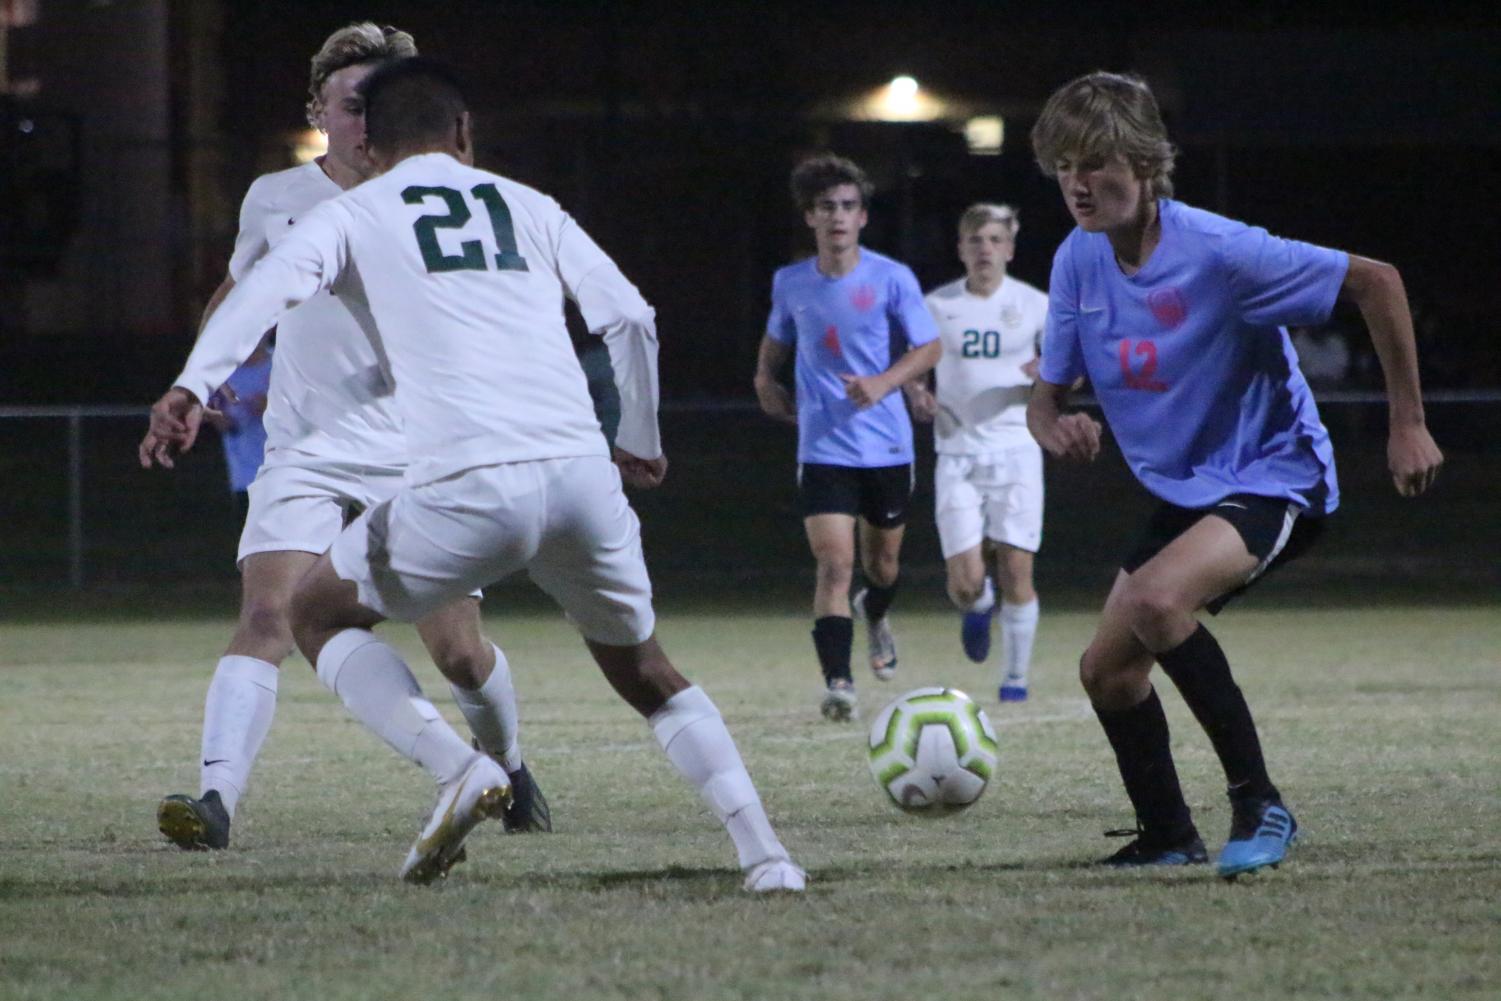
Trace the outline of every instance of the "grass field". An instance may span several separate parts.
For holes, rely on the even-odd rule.
[[[742,894],[727,837],[667,765],[643,724],[609,694],[566,625],[539,611],[489,621],[515,664],[528,756],[552,803],[557,834],[517,838],[483,827],[449,881],[432,889],[404,886],[394,873],[433,795],[427,779],[350,720],[299,659],[285,668],[278,715],[227,853],[183,854],[163,842],[153,824],[160,795],[196,789],[201,699],[230,620],[53,614],[0,627],[0,999],[237,998],[1050,998],[1496,998],[1501,992],[1500,614],[1496,605],[1291,609],[1246,603],[1216,625],[1260,720],[1272,770],[1307,833],[1281,870],[1226,885],[1208,871],[1110,872],[1085,863],[1118,847],[1099,833],[1129,820],[1109,753],[1072,676],[1093,613],[1044,609],[1033,700],[1021,707],[995,705],[992,678],[959,657],[953,618],[915,599],[897,620],[904,658],[897,683],[860,682],[867,720],[889,696],[924,683],[949,683],[979,694],[1002,736],[1002,773],[968,814],[928,823],[890,808],[866,772],[863,727],[837,728],[818,720],[805,615],[782,601],[757,614],[664,613],[660,635],[672,655],[720,704],[782,837],[813,879],[805,897],[758,899]],[[1229,824],[1216,761],[1176,694],[1165,695],[1185,786],[1213,852]],[[426,661],[417,672],[452,721],[461,719]]]

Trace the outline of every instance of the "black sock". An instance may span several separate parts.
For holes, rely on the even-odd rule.
[[[1169,730],[1160,700],[1153,688],[1142,702],[1131,708],[1117,711],[1094,709],[1114,751],[1122,779],[1136,814],[1138,826],[1149,839],[1164,844],[1177,844],[1196,834],[1190,812],[1182,793],[1170,749]]]
[[[812,637],[826,684],[837,679],[852,681],[850,664],[853,632],[852,618],[842,616],[825,616],[815,619]]]
[[[882,588],[870,583],[867,587],[864,605],[866,615],[869,621],[874,622],[878,621],[886,615],[894,599],[899,583],[899,579],[894,581],[888,586]]]
[[[1231,676],[1229,665],[1219,644],[1208,630],[1201,624],[1183,643],[1156,656],[1165,673],[1172,679],[1189,707],[1210,738],[1223,767],[1232,796],[1239,798],[1279,798],[1279,793],[1268,777],[1255,725],[1242,692]]]

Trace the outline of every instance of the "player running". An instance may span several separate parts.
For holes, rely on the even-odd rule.
[[[658,644],[637,518],[624,497],[622,479],[640,488],[658,485],[667,471],[657,424],[657,344],[652,310],[611,261],[552,199],[503,177],[473,168],[470,117],[460,88],[447,69],[417,57],[384,65],[364,83],[368,143],[378,176],[309,212],[228,297],[209,323],[177,384],[153,409],[154,425],[168,442],[191,443],[209,389],[289,306],[329,293],[368,303],[373,341],[389,366],[413,461],[403,488],[356,519],[297,585],[292,624],[299,648],[355,717],[441,779],[439,799],[400,871],[405,879],[427,882],[459,860],[468,830],[500,810],[510,792],[506,774],[490,758],[473,753],[421,696],[405,662],[369,628],[386,618],[415,621],[481,585],[523,569],[564,607],[615,691],[647,718],[670,761],[698,791],[732,836],[749,891],[802,890],[805,878],[775,834],[715,704],[674,669]],[[605,337],[620,394],[621,412],[613,465],[561,309],[565,295],[575,300],[590,330]]]
[[[897,650],[887,614],[897,591],[900,552],[913,484],[913,431],[899,386],[930,371],[942,350],[915,277],[906,266],[859,245],[872,187],[861,169],[849,160],[829,155],[803,161],[792,173],[792,194],[816,240],[817,256],[777,270],[773,282],[771,310],[753,384],[764,413],[799,426],[798,487],[806,534],[817,565],[812,639],[826,685],[819,708],[826,719],[847,720],[857,714],[857,701],[850,669],[854,614],[866,620],[870,667],[879,680],[890,680],[897,666]],[[795,351],[796,401],[778,380],[780,366]],[[857,542],[868,586],[849,598]],[[899,331],[911,349],[893,361],[892,329]]]
[[[1031,135],[1042,172],[1055,178],[1077,227],[1057,250],[1050,282],[1050,308],[1039,381],[1028,408],[1028,424],[1042,446],[1059,457],[1088,460],[1098,454],[1100,426],[1083,413],[1062,413],[1070,384],[1087,374],[1129,467],[1160,503],[1122,565],[1080,666],[1081,679],[1112,747],[1137,819],[1136,839],[1104,862],[1117,866],[1198,864],[1208,860],[1175,772],[1166,719],[1149,677],[1154,662],[1163,667],[1210,738],[1226,774],[1233,821],[1217,870],[1227,878],[1281,862],[1299,827],[1266,769],[1255,723],[1218,642],[1196,616],[1202,608],[1213,614],[1274,566],[1295,557],[1311,543],[1339,501],[1332,448],[1284,328],[1325,322],[1337,298],[1354,301],[1368,325],[1384,373],[1390,408],[1389,466],[1399,493],[1415,497],[1431,484],[1443,459],[1425,425],[1411,318],[1401,277],[1391,265],[1285,238],[1172,200],[1173,155],[1152,91],[1139,78],[1096,72],[1065,85],[1049,99]]]
[[[175,794],[161,800],[157,820],[163,834],[183,849],[225,849],[236,809],[274,717],[279,665],[294,650],[287,612],[294,584],[329,546],[348,517],[389,497],[401,484],[408,454],[388,382],[353,310],[361,308],[354,300],[325,293],[281,317],[264,423],[268,439],[265,462],[254,482],[238,554],[243,590],[238,628],[214,673],[205,702],[199,797]],[[252,266],[288,236],[315,206],[364,181],[373,168],[364,146],[363,102],[357,87],[379,64],[416,55],[415,43],[407,33],[365,21],[332,33],[312,60],[308,119],[328,136],[328,153],[309,164],[262,176],[247,191],[228,275],[205,308],[204,325]],[[516,792],[504,818],[509,831],[551,830],[549,810],[520,755],[515,694],[505,655],[482,635],[477,600],[462,597],[425,617],[416,627],[483,749],[503,762]],[[172,466],[171,449],[150,430],[139,447],[141,464]]]
[[[958,254],[966,269],[965,277],[931,291],[925,301],[940,331],[944,351],[935,369],[936,399],[921,379],[908,389],[915,416],[935,421],[935,515],[947,573],[948,596],[961,613],[961,643],[969,659],[981,664],[988,658],[997,603],[994,584],[987,570],[984,549],[993,550],[995,581],[999,581],[1003,653],[998,695],[1001,702],[1023,702],[1028,696],[1029,668],[1040,609],[1033,583],[1033,563],[1041,541],[1043,513],[1043,469],[1041,449],[1026,428],[1026,405],[1037,370],[1038,350],[1046,316],[1047,295],[1006,273],[1020,225],[1015,210],[1006,205],[978,204],[968,207],[959,220]]]

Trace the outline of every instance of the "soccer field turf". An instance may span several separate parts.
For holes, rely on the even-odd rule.
[[[915,609],[895,613],[903,662],[889,685],[857,674],[866,721],[891,697],[920,684],[953,684],[979,697],[1001,734],[1000,775],[974,809],[943,821],[908,817],[889,805],[866,771],[864,725],[839,727],[819,720],[806,616],[792,609],[751,614],[663,614],[659,635],[672,656],[721,706],[781,836],[812,878],[805,897],[744,895],[727,836],[668,765],[643,722],[611,694],[560,617],[534,613],[488,620],[516,673],[527,756],[552,804],[556,834],[509,837],[487,824],[470,839],[469,860],[438,887],[407,887],[394,874],[433,796],[429,780],[352,721],[297,657],[284,668],[277,717],[226,853],[179,853],[155,831],[154,806],[165,792],[196,792],[202,700],[212,666],[232,628],[228,619],[153,622],[127,617],[0,626],[0,999],[179,998],[819,998],[1494,998],[1501,989],[1501,797],[1498,793],[1501,619],[1496,606],[1340,609],[1238,608],[1215,625],[1260,723],[1271,769],[1305,833],[1283,868],[1227,885],[1208,869],[1122,873],[1086,865],[1119,846],[1099,834],[1131,819],[1108,749],[1076,683],[1074,666],[1094,613],[1044,611],[1030,703],[997,706],[992,675],[959,655],[956,616]],[[1164,682],[1181,775],[1213,854],[1229,826],[1220,773],[1206,738]],[[442,681],[423,656],[416,673],[450,720],[463,725]],[[412,632],[391,631],[406,652],[417,651]]]

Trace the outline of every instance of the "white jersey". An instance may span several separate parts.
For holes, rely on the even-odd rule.
[[[376,467],[398,467],[406,463],[406,447],[390,384],[358,319],[368,308],[326,292],[306,301],[280,319],[264,422],[267,435],[267,463],[273,465],[302,459],[335,460]],[[239,231],[228,270],[236,283],[243,281],[255,263],[278,245],[313,207],[343,193],[315,162],[259,177],[251,186],[242,202]]]
[[[566,328],[562,306],[564,295],[575,298],[591,331],[604,334],[622,401],[617,446],[641,458],[658,458],[656,339],[653,312],[617,267],[552,199],[513,181],[462,164],[444,152],[408,157],[389,171],[313,209],[260,261],[213,314],[177,383],[201,396],[222,381],[265,329],[293,307],[327,290],[364,294],[370,306],[375,350],[391,373],[412,459],[406,482],[418,486],[477,466],[609,453]]]
[[[939,328],[943,351],[935,370],[939,410],[935,422],[935,450],[941,454],[989,456],[1032,441],[1026,427],[1025,411],[1032,380],[1021,367],[1037,358],[1048,305],[1046,294],[1008,275],[993,294],[985,298],[968,292],[963,279],[938,287],[924,298]]]

